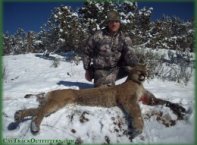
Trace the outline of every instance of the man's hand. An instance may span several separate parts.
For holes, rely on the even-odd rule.
[[[85,75],[86,80],[90,81],[91,82],[93,78],[93,72],[90,68],[90,70],[86,70]]]

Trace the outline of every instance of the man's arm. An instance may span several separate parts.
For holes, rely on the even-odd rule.
[[[85,75],[86,80],[91,81],[93,78],[93,70],[91,64],[91,60],[93,57],[93,52],[95,45],[94,46],[94,41],[93,37],[95,36],[91,36],[88,40],[85,48],[84,48],[83,63],[84,69],[86,70]]]
[[[93,36],[91,36],[87,41],[85,49],[84,47],[83,61],[83,65],[85,70],[89,70],[90,68],[91,60],[93,56],[94,42]]]
[[[124,40],[124,45],[122,55],[124,56],[122,57],[124,62],[125,62],[127,66],[131,66],[131,67],[136,65],[138,62],[137,56],[136,56],[134,48],[132,46],[132,42],[130,38],[131,37],[125,37]]]

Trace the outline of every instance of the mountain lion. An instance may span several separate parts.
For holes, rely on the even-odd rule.
[[[77,90],[69,89],[57,90],[46,93],[41,93],[36,95],[40,104],[38,108],[33,108],[16,111],[14,116],[16,123],[20,123],[24,118],[29,116],[33,117],[31,124],[31,132],[34,134],[38,133],[40,129],[40,125],[44,117],[49,115],[54,112],[55,112],[63,107],[68,104],[74,104],[90,106],[95,106],[110,107],[117,106],[123,111],[126,116],[128,120],[128,130],[129,130],[128,134],[131,140],[142,132],[144,124],[142,119],[141,112],[138,102],[140,101],[146,105],[164,105],[172,110],[177,116],[177,120],[180,120],[184,119],[187,112],[185,108],[184,108],[178,104],[167,101],[162,99],[156,98],[148,91],[143,87],[142,83],[147,75],[146,65],[138,65],[132,68],[128,68],[129,71],[127,80],[122,84],[105,88],[96,88]],[[170,120],[174,126],[177,122],[173,123],[175,120]],[[24,97],[27,98],[33,95],[29,94]]]
[[[38,133],[40,129],[40,125],[44,117],[49,115],[55,112],[63,107],[68,104],[74,104],[90,106],[94,106],[111,107],[118,106],[123,111],[130,121],[128,121],[128,126],[131,133],[129,134],[132,138],[142,133],[143,127],[144,126],[143,119],[141,115],[141,111],[139,106],[138,101],[144,92],[144,88],[142,83],[147,75],[146,65],[141,64],[129,69],[128,77],[126,81],[122,84],[105,88],[94,88],[77,90],[69,89],[57,90],[46,93],[45,97],[41,102],[38,108],[33,108],[21,110],[16,111],[15,116],[14,114],[15,121],[19,122],[23,120],[25,117],[32,116],[31,128],[31,132],[34,134]]]

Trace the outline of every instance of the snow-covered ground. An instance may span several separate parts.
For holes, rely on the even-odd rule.
[[[5,76],[3,90],[3,137],[5,142],[12,138],[17,138],[21,140],[34,139],[44,139],[57,139],[64,140],[68,139],[84,143],[131,143],[128,137],[125,133],[127,129],[127,123],[122,112],[118,107],[110,108],[93,107],[72,105],[66,106],[64,108],[44,119],[41,125],[40,133],[36,135],[32,135],[29,128],[31,120],[28,120],[22,123],[14,130],[9,130],[8,127],[14,120],[14,114],[16,110],[33,107],[37,107],[38,103],[35,97],[27,98],[29,99],[24,98],[24,95],[31,93],[47,92],[52,90],[69,88],[76,89],[93,87],[92,83],[86,81],[84,77],[84,72],[82,62],[77,65],[76,64],[63,61],[63,57],[55,56],[60,58],[60,62],[57,68],[52,66],[52,60],[48,59],[44,59],[38,54],[27,54],[23,55],[4,56],[3,58],[5,69]],[[163,98],[172,102],[182,104],[186,109],[190,108],[194,111],[184,120],[178,121],[175,126],[167,127],[157,121],[156,116],[147,117],[148,114],[155,110],[165,112],[163,113],[173,118],[177,119],[170,109],[163,106],[148,106],[140,104],[144,119],[144,124],[145,124],[143,133],[134,139],[132,143],[143,143],[147,144],[158,143],[173,143],[182,144],[180,143],[190,144],[194,144],[194,130],[195,126],[194,115],[195,114],[194,107],[195,103],[194,90],[194,75],[193,75],[187,86],[173,82],[163,81],[156,79],[145,81],[144,86],[159,98]],[[123,79],[116,83],[121,83],[125,80]]]

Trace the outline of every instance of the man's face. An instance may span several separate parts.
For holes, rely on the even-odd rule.
[[[109,21],[108,23],[108,27],[111,32],[117,32],[120,28],[120,21]]]

